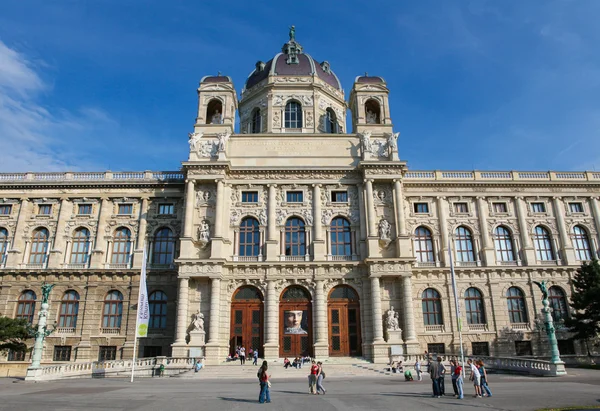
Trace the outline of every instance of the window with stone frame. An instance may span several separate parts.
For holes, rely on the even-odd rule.
[[[494,236],[493,236],[496,254],[496,260],[500,262],[504,262],[515,261],[515,255],[512,238],[511,234],[507,228],[502,226],[498,226],[494,231]]]
[[[580,202],[572,202],[570,203],[569,204],[569,208],[572,214],[573,213],[583,213],[584,211],[583,204]]]
[[[418,203],[414,203],[413,206],[414,212],[417,213],[421,214],[422,213],[424,214],[429,213],[429,204],[425,202],[420,202]]]
[[[531,204],[531,211],[534,213],[545,213],[546,211],[546,207],[545,203],[541,202],[534,202],[532,203]]]
[[[71,247],[70,264],[87,264],[89,259],[91,239],[89,229],[82,227],[76,229],[73,235]]]
[[[433,356],[440,355],[444,355],[445,353],[445,344],[443,343],[428,343],[427,346],[427,350],[429,354]]]
[[[568,318],[568,307],[567,302],[566,295],[564,291],[561,287],[555,285],[548,288],[548,298],[551,308],[553,309],[551,314],[554,322],[559,324]]]
[[[39,205],[38,206],[38,215],[51,215],[52,213],[52,205],[50,204],[41,204]]]
[[[111,290],[105,297],[103,311],[102,324],[102,328],[109,329],[120,329],[121,325],[123,305],[123,297],[122,293],[116,290]]]
[[[498,213],[501,214],[506,213],[508,212],[508,208],[506,203],[504,202],[493,202],[492,205],[494,213]]]
[[[285,109],[285,122],[284,124],[286,129],[300,129],[303,127],[302,116],[302,107],[300,103],[296,101],[291,101],[286,104]]]
[[[158,290],[151,293],[149,297],[149,309],[150,313],[149,324],[148,324],[150,329],[165,329],[167,324],[167,295],[162,291]]]
[[[291,203],[302,203],[303,201],[303,192],[301,191],[287,191],[286,194],[286,202]]]
[[[589,238],[586,229],[579,225],[573,226],[572,238],[576,256],[579,261],[588,261],[592,259],[592,251]]]
[[[285,256],[302,256],[306,254],[306,243],[305,224],[303,220],[294,217],[288,219],[285,224]]]
[[[54,346],[54,350],[53,361],[67,362],[71,360],[71,356],[72,346]]]
[[[77,214],[80,215],[91,215],[92,213],[92,204],[78,204],[77,207]]]
[[[251,128],[251,132],[252,134],[256,134],[261,133],[262,129],[262,119],[261,112],[259,108],[255,108],[252,113]]]
[[[174,255],[174,251],[176,239],[171,229],[167,227],[162,227],[155,232],[152,243],[152,258],[151,263],[154,265],[162,265],[166,266],[173,264]]]
[[[475,254],[474,249],[473,238],[470,230],[463,226],[461,226],[456,229],[455,234],[455,246],[456,260],[459,262],[475,262]]]
[[[428,228],[420,226],[415,231],[414,246],[415,252],[415,256],[418,262],[434,262],[435,260],[433,242],[431,231]]]
[[[520,324],[528,322],[528,318],[523,291],[519,288],[515,287],[510,287],[507,291],[507,297],[509,317],[511,324]]]
[[[155,357],[162,356],[162,346],[144,346],[143,349],[143,357],[146,358],[150,358]]]
[[[240,257],[257,257],[260,253],[260,228],[258,220],[252,217],[246,217],[240,222],[239,235],[239,247],[238,252]]]
[[[33,322],[37,297],[34,291],[30,290],[26,290],[21,293],[18,299],[17,308],[15,318],[18,319],[23,319],[27,320],[31,325]]]
[[[555,261],[555,256],[549,231],[545,228],[541,226],[536,226],[534,233],[534,242],[538,261]]]
[[[259,199],[259,195],[258,191],[243,191],[242,194],[242,203],[258,203]]]
[[[80,295],[76,291],[72,290],[67,290],[63,295],[60,307],[59,315],[58,328],[70,328],[75,329],[77,325],[78,312]]]
[[[127,203],[129,204],[118,204],[118,215],[131,215],[133,212],[133,204]]]
[[[472,355],[475,356],[489,356],[490,354],[489,346],[489,342],[472,342]]]
[[[124,227],[119,227],[115,232],[113,242],[111,260],[111,264],[128,264],[130,260],[131,250],[131,233],[129,229]]]
[[[532,345],[531,341],[525,340],[521,340],[523,341],[515,341],[515,350],[516,356],[532,356],[533,354]]]
[[[561,356],[566,355],[576,355],[575,345],[573,339],[559,339],[558,341],[557,339],[558,348]]]
[[[161,215],[174,215],[174,204],[170,203],[163,203],[158,205],[158,214]]]
[[[26,356],[26,352],[24,351],[17,351],[9,349],[8,352],[7,360],[10,361],[25,361]]]
[[[422,306],[424,325],[428,326],[435,325],[443,325],[443,321],[441,301],[441,297],[438,291],[432,288],[428,288],[422,292]]]
[[[116,356],[117,348],[116,346],[99,346],[98,362],[99,361],[111,361],[116,360]]]
[[[465,292],[465,313],[466,311],[467,324],[486,324],[485,310],[484,306],[484,302],[482,294],[480,290],[474,287],[469,287]]]
[[[38,228],[33,231],[29,259],[29,264],[45,264],[47,258],[49,243],[49,231],[45,228]]]
[[[0,206],[0,215],[10,215],[12,210],[12,205],[8,204],[3,204],[1,205]]]
[[[339,203],[347,203],[348,201],[348,192],[346,191],[332,191],[331,194],[332,202]]]
[[[456,213],[461,213],[463,214],[468,213],[468,204],[465,202],[457,202],[455,203],[454,204],[454,209]]]
[[[342,217],[337,217],[332,220],[330,227],[331,245],[331,254],[334,256],[352,256],[352,239],[350,222],[346,219]]]

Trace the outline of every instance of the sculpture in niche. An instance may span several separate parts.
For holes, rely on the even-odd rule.
[[[230,136],[230,132],[226,132],[224,133],[220,133],[217,135],[218,141],[218,146],[217,151],[220,152],[224,152],[226,148],[226,144]]]
[[[333,218],[334,213],[333,210],[327,209],[329,210],[324,210],[322,213],[322,223],[325,225],[329,225],[331,221]]]
[[[200,142],[199,149],[199,155],[202,157],[212,157],[216,155],[216,151],[217,145],[213,143],[215,142],[209,141],[201,143]]]
[[[396,331],[400,329],[399,326],[399,313],[395,311],[393,306],[392,305],[388,311],[387,310],[386,317],[386,324],[387,330],[389,330]]]
[[[398,132],[394,133],[387,134],[387,143],[390,150],[395,151],[397,148],[397,140],[399,136],[400,133]]]
[[[371,152],[372,148],[371,139],[370,140],[371,135],[371,131],[366,131],[360,134],[363,150],[364,153]]]
[[[267,224],[267,215],[265,211],[266,210],[261,210],[258,215],[259,219],[261,225],[266,226]]]
[[[205,247],[210,241],[210,227],[208,223],[208,220],[203,220],[200,224],[200,226],[198,230],[198,242],[201,247]]]
[[[222,116],[218,109],[217,108],[211,118],[211,124],[222,124]]]
[[[195,132],[193,133],[188,133],[189,140],[188,141],[190,147],[190,151],[192,152],[196,152],[198,148],[198,144],[203,135],[202,131],[199,133]]]
[[[367,110],[366,115],[366,123],[369,124],[377,124],[377,117],[376,113],[372,112],[371,110]]]
[[[280,112],[278,111],[274,111],[273,116],[273,127],[276,128],[280,128],[281,126]]]
[[[194,318],[192,322],[192,327],[191,331],[204,331],[204,316],[199,310],[194,314]]]
[[[380,240],[390,240],[390,236],[391,226],[389,222],[386,219],[382,218],[379,223],[379,234]]]
[[[377,199],[384,203],[386,195],[386,194],[384,190],[380,190],[377,194]]]

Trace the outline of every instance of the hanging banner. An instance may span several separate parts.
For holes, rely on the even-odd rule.
[[[147,259],[146,250],[144,247],[143,254],[143,260],[142,265],[137,309],[136,332],[136,337],[147,337],[148,333],[149,313],[149,307],[146,280]]]

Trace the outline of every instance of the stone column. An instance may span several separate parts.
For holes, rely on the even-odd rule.
[[[380,281],[379,277],[371,277],[371,289],[372,307],[372,311],[373,343],[383,342],[383,330],[380,288]]]
[[[278,304],[278,298],[275,281],[273,280],[267,280],[267,289],[265,305],[265,333],[266,335],[264,347],[264,352],[259,352],[260,356],[266,359],[274,359],[279,358],[278,331],[278,319],[279,315]]]
[[[316,183],[313,187],[313,227],[314,231],[313,238],[313,257],[315,261],[317,261],[325,259],[326,247],[325,239],[323,237],[321,203],[321,185]]]
[[[407,344],[413,342],[417,342],[417,338],[416,334],[413,304],[412,284],[412,280],[411,276],[402,276],[403,298],[403,303],[404,325],[405,328],[404,333],[404,339]]]
[[[219,342],[220,304],[221,282],[220,278],[211,278],[211,296],[210,307],[209,330],[209,338],[208,343],[210,344],[217,345]]]
[[[487,222],[488,214],[487,203],[484,197],[477,197],[477,200],[479,219],[481,236],[482,240],[482,245],[481,252],[485,265],[495,265],[496,261],[495,256],[495,252],[493,244]]]
[[[527,226],[526,219],[526,210],[524,201],[523,197],[515,197],[516,205],[519,227],[521,233],[522,245],[522,258],[527,265],[532,265],[536,263],[535,251],[533,247],[531,239],[529,230]]]
[[[553,198],[555,216],[557,223],[560,238],[561,242],[561,256],[564,264],[568,265],[571,264],[576,264],[576,261],[574,251],[569,234],[568,234],[564,218],[564,204],[561,198],[557,197]]]
[[[268,187],[268,232],[268,236],[267,241],[277,241],[276,228],[276,185],[270,184]]]
[[[184,225],[184,229],[183,238],[191,238],[193,230],[193,217],[195,194],[195,184],[193,180],[188,180],[186,189],[185,210]]]
[[[316,326],[315,329],[316,338],[315,345],[315,356],[318,358],[328,357],[329,353],[327,337],[328,333],[327,326],[327,305],[324,293],[324,280],[316,280],[315,289],[315,322]]]
[[[375,214],[373,194],[373,180],[367,178],[366,183],[367,209],[366,211],[368,231],[368,237],[377,237],[377,232],[375,218]]]
[[[594,256],[598,257],[598,245],[600,245],[600,207],[598,203],[598,197],[593,197],[589,199],[592,211],[593,211],[594,220],[596,228],[596,230],[598,234],[598,242],[596,246],[596,250],[594,250]]]
[[[143,198],[142,201],[141,212],[140,210],[139,227],[137,241],[137,249],[142,251],[145,245],[145,241],[147,226],[148,202],[148,198]]]
[[[10,249],[7,258],[6,267],[17,267],[21,264],[25,254],[26,243],[23,238],[23,234],[25,223],[29,210],[29,200],[23,197],[19,206],[19,212],[15,229]]]
[[[100,204],[97,229],[93,252],[91,260],[91,268],[103,268],[103,265],[107,259],[108,253],[107,243],[105,239],[107,222],[111,214],[111,204],[110,200],[106,198],[102,198]]]
[[[359,244],[357,244],[357,253],[360,257],[360,259],[366,257],[367,253],[366,249],[365,242],[367,238],[367,229],[366,214],[364,198],[364,188],[362,183],[357,186],[358,193],[358,197],[360,229]]]
[[[437,198],[437,209],[439,222],[440,226],[441,243],[440,261],[445,263],[446,266],[449,266],[448,256],[449,244],[448,228],[447,221],[446,198],[441,196]]]
[[[189,278],[179,278],[179,284],[177,306],[177,321],[175,341],[175,345],[185,345],[186,333],[187,328],[188,324],[188,313],[189,291]]]
[[[223,238],[222,227],[224,200],[223,196],[224,190],[224,184],[222,180],[217,180],[217,196],[215,208],[215,213],[214,236],[216,238]]]
[[[72,206],[66,197],[61,200],[56,231],[54,235],[54,241],[53,248],[50,252],[50,256],[48,266],[50,268],[58,268],[64,260],[64,256],[66,253],[65,230],[69,212],[72,212]]]
[[[406,235],[406,229],[403,202],[402,187],[400,181],[396,179],[394,182],[394,197],[396,216],[396,227],[398,236],[402,236]]]

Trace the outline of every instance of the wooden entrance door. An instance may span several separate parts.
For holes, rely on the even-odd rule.
[[[246,350],[247,356],[250,349],[259,349],[259,353],[263,347],[263,303],[261,299],[260,291],[252,287],[241,287],[234,295],[231,311],[230,346],[230,354],[234,356],[237,346],[244,346]]]
[[[293,358],[299,356],[312,356],[312,317],[310,295],[301,287],[294,286],[287,289],[283,292],[280,304],[280,356],[283,357]]]
[[[362,352],[361,347],[360,322],[360,307],[357,294],[354,290],[346,286],[340,286],[331,291],[328,307],[329,341],[329,356],[360,356]]]

